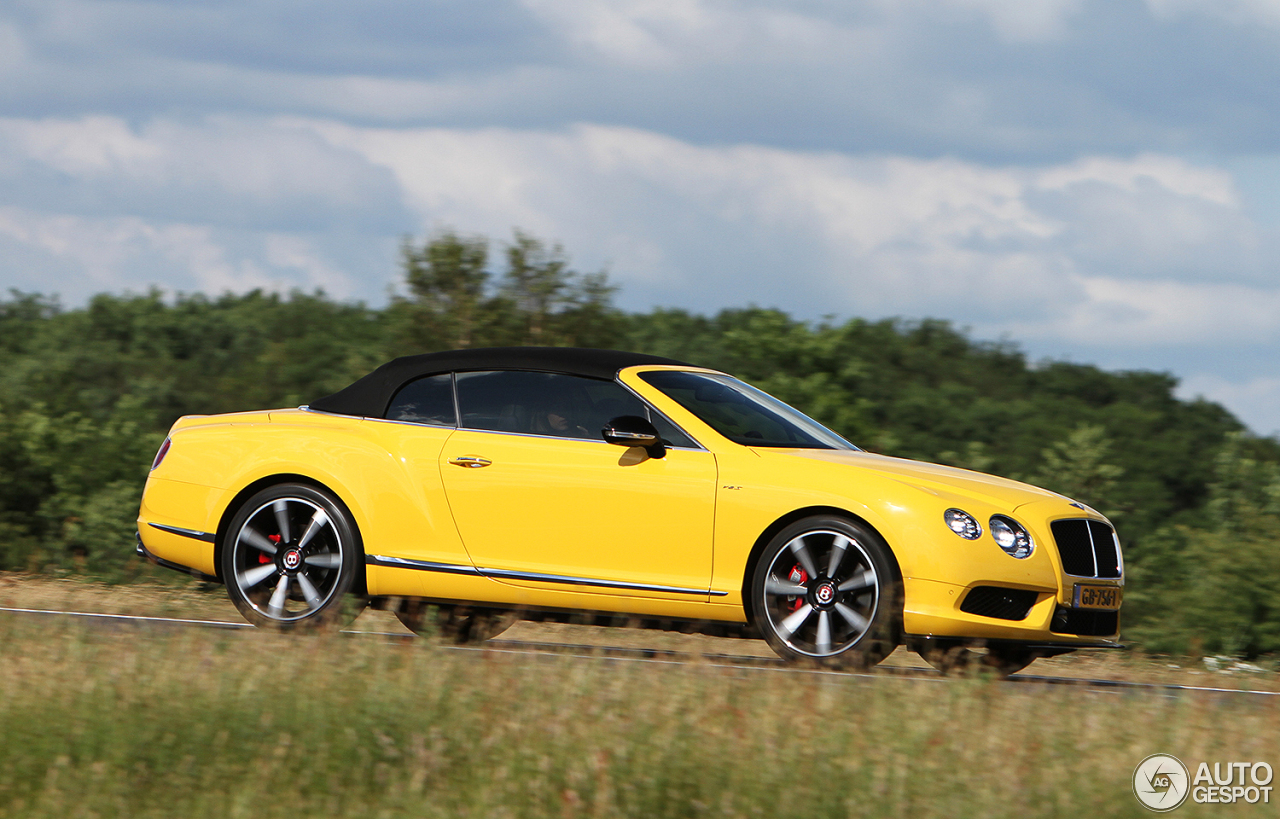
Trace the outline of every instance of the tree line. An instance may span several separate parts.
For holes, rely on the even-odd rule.
[[[384,308],[340,302],[318,293],[220,295],[97,295],[82,308],[66,309],[50,296],[13,291],[0,307],[0,570],[88,574],[117,582],[151,574],[133,555],[134,518],[149,465],[170,424],[181,415],[300,405],[339,389],[393,356],[460,347],[528,344],[603,347],[648,352],[730,372],[787,401],[866,449],[1024,479],[1091,504],[1114,519],[1124,545],[1129,584],[1124,612],[1125,636],[1154,651],[1255,655],[1280,652],[1280,441],[1252,435],[1220,404],[1175,397],[1176,378],[1148,371],[1110,372],[1076,362],[1030,361],[1015,344],[977,341],[945,321],[863,320],[805,322],[774,309],[734,307],[709,316],[668,308],[632,313],[619,310],[606,273],[577,273],[562,248],[517,231],[495,260],[489,238],[445,232],[402,246],[403,291]]]

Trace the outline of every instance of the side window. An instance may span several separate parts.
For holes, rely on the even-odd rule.
[[[668,446],[697,448],[696,444],[686,435],[663,416],[655,412],[649,412],[649,417],[663,439]]]
[[[622,415],[650,416],[642,401],[615,382],[568,375],[519,371],[486,371],[457,374],[457,387],[462,426],[466,428],[595,440],[601,440],[601,429],[612,418]],[[660,432],[675,446],[692,446],[691,442],[661,417],[655,416],[661,421]]]
[[[453,392],[452,374],[447,373],[417,379],[406,384],[395,394],[385,415],[386,419],[445,426],[455,426],[456,420]]]

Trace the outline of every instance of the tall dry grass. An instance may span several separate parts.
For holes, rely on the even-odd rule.
[[[1139,759],[1160,751],[1196,759],[1265,759],[1280,768],[1280,702],[1245,698],[1106,693],[972,680],[913,680],[450,650],[431,644],[334,635],[284,636],[267,633],[108,633],[9,617],[0,627],[0,817],[292,817],[309,816],[518,817],[1102,817],[1147,815],[1130,793],[1130,776]],[[1187,805],[1180,815],[1244,815],[1245,808]]]

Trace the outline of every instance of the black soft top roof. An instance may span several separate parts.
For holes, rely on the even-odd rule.
[[[597,349],[553,347],[504,347],[466,349],[400,357],[382,366],[340,391],[312,402],[310,409],[340,414],[373,417],[382,417],[395,392],[406,382],[427,375],[459,371],[513,369],[561,373],[611,380],[624,367],[644,364],[690,366],[682,362],[646,354]]]

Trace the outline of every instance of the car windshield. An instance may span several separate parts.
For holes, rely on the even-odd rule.
[[[746,446],[854,450],[859,449],[838,435],[788,405],[749,385],[729,376],[675,371],[652,371],[639,374],[641,378],[664,393],[729,440]]]

